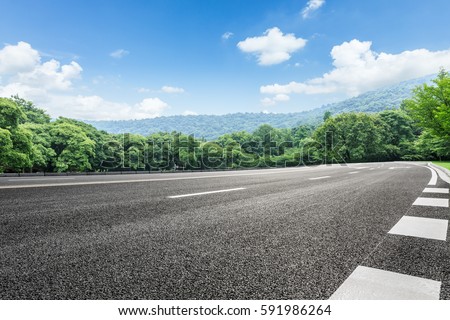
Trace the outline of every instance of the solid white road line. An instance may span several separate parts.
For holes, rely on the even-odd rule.
[[[432,176],[428,184],[429,185],[436,185],[437,181],[437,175],[436,171],[432,168],[428,166],[425,167],[427,168],[431,171],[432,175]]]
[[[173,177],[163,178],[138,179],[122,180],[96,181],[73,182],[63,183],[57,183],[21,185],[6,185],[0,186],[0,189],[32,188],[41,187],[54,187],[67,186],[90,185],[115,184],[126,183],[154,182],[165,181],[192,180],[202,179],[217,178],[223,178],[245,176],[265,175],[304,171],[306,169],[315,169],[308,167],[303,167],[299,168],[282,170],[275,169],[262,172],[260,172],[264,170],[260,170],[257,172],[246,173],[226,174],[218,174],[202,176]]]
[[[422,206],[443,207],[449,207],[449,199],[434,198],[418,197],[414,203],[413,204],[413,205]]]
[[[319,177],[310,178],[307,180],[317,180],[330,178],[332,176],[323,176]]]
[[[438,173],[438,174],[440,178],[444,181],[448,183],[450,183],[450,178],[442,171],[436,168],[433,169]]]
[[[9,182],[13,182],[28,181],[43,181],[62,180],[75,180],[75,178],[67,177],[48,177],[46,178],[20,178],[8,179]]]
[[[425,188],[423,191],[423,193],[433,193],[448,194],[449,192],[449,188]]]
[[[333,300],[439,300],[441,284],[441,282],[433,280],[402,274],[363,266],[362,266],[358,266],[355,270],[336,291],[330,298]]]
[[[173,196],[169,196],[166,198],[172,198],[170,199],[179,198],[195,196],[210,194],[219,193],[236,191],[241,190],[247,189],[245,188],[235,188],[233,189],[228,189],[212,191],[202,192],[198,193],[186,194]]]
[[[403,216],[399,221],[388,233],[392,234],[410,236],[437,240],[441,240],[446,241],[448,225],[448,220],[427,218],[408,216]]]

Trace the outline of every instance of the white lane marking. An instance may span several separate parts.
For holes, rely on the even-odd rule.
[[[442,171],[436,168],[433,168],[438,174],[440,178],[444,181],[448,183],[450,183],[450,178]]]
[[[431,171],[432,175],[432,176],[428,184],[429,185],[436,185],[437,181],[437,175],[436,171],[432,168],[428,166],[425,167],[427,168]]]
[[[169,181],[188,180],[205,179],[214,178],[247,176],[262,175],[277,174],[291,172],[296,172],[303,171],[306,169],[315,169],[308,167],[301,167],[301,168],[286,170],[279,170],[267,172],[240,173],[232,174],[219,174],[203,176],[176,177],[168,178],[135,179],[125,180],[96,181],[74,182],[70,183],[44,184],[18,185],[11,186],[9,185],[0,186],[0,189],[32,188],[37,187],[52,187],[67,186],[90,185],[115,184],[126,183],[152,182]]]
[[[443,207],[449,207],[449,199],[434,198],[418,197],[414,203],[413,204],[413,205],[422,206]]]
[[[375,170],[375,168],[371,168],[369,169],[370,171]]]
[[[426,218],[410,216],[403,216],[399,221],[388,233],[393,234],[423,238],[446,241],[447,232],[448,226],[448,220]]]
[[[449,188],[425,188],[423,191],[423,193],[433,193],[448,194],[449,192]]]
[[[19,178],[9,179],[7,180],[11,182],[30,181],[42,181],[61,180],[75,180],[75,178],[65,177],[48,177],[46,178]]]
[[[352,172],[347,173],[349,174],[355,174],[360,172],[358,171],[354,171]]]
[[[366,169],[370,167],[368,167],[354,167],[354,169]]]
[[[307,180],[317,180],[330,178],[332,176],[323,176],[319,177],[310,178]]]
[[[232,189],[228,189],[212,191],[202,192],[198,193],[186,194],[173,196],[169,196],[167,197],[173,199],[175,198],[179,198],[195,196],[210,194],[219,193],[236,191],[241,190],[247,189],[245,188],[234,188]]]
[[[336,291],[330,298],[332,300],[439,300],[441,284],[441,282],[433,280],[378,269],[362,266],[358,266],[355,270]]]

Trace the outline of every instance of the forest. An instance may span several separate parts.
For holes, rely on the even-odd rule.
[[[37,107],[31,102],[16,96],[9,98],[0,98],[0,172],[86,172],[135,171],[197,170],[295,166],[319,164],[403,160],[450,160],[450,77],[448,71],[442,70],[430,84],[422,84],[414,88],[411,98],[403,100],[399,109],[387,109],[377,113],[347,112],[335,114],[328,109],[317,124],[302,124],[288,128],[275,128],[268,124],[262,124],[252,131],[231,131],[211,140],[177,131],[158,132],[147,135],[133,134],[114,134],[99,130],[90,124],[77,120],[61,117],[53,121],[45,111]]]
[[[328,111],[335,115],[346,112],[367,112],[371,113],[380,112],[387,109],[399,108],[403,100],[411,97],[412,89],[419,85],[430,82],[436,75],[432,75],[406,81],[390,86],[367,92],[352,98],[335,103],[325,105],[311,110],[288,113],[236,113],[220,115],[185,115],[165,116],[147,119],[133,120],[119,120],[85,121],[97,128],[112,133],[135,133],[147,136],[152,133],[178,131],[195,135],[200,138],[204,138],[209,141],[214,140],[227,133],[238,131],[254,132],[262,124],[268,124],[275,128],[291,128],[301,125],[312,125],[316,126],[323,121],[323,114]]]

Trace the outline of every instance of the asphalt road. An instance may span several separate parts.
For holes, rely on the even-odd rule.
[[[429,182],[432,172],[422,164],[390,163],[373,163],[332,166],[226,172],[93,176],[0,178],[0,299],[329,299],[359,265],[435,280],[442,283],[439,294],[441,299],[450,299],[450,251],[448,234],[445,241],[387,234],[404,215],[444,219],[449,219],[449,209],[412,206]],[[438,178],[436,187],[448,188],[448,184]],[[436,196],[447,200],[448,193]]]

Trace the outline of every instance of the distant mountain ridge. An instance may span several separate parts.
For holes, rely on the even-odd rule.
[[[113,133],[134,133],[144,135],[159,132],[169,132],[176,131],[194,135],[199,138],[203,137],[208,140],[212,140],[226,133],[238,131],[253,131],[262,124],[268,124],[277,128],[289,128],[304,124],[316,124],[321,123],[324,112],[329,111],[334,115],[345,112],[378,112],[388,109],[398,108],[403,100],[411,97],[413,88],[424,83],[427,83],[436,76],[433,75],[407,81],[391,86],[364,93],[356,97],[303,112],[287,113],[237,113],[222,115],[211,115],[165,116],[156,118],[139,120],[83,121],[94,126],[98,129]]]

